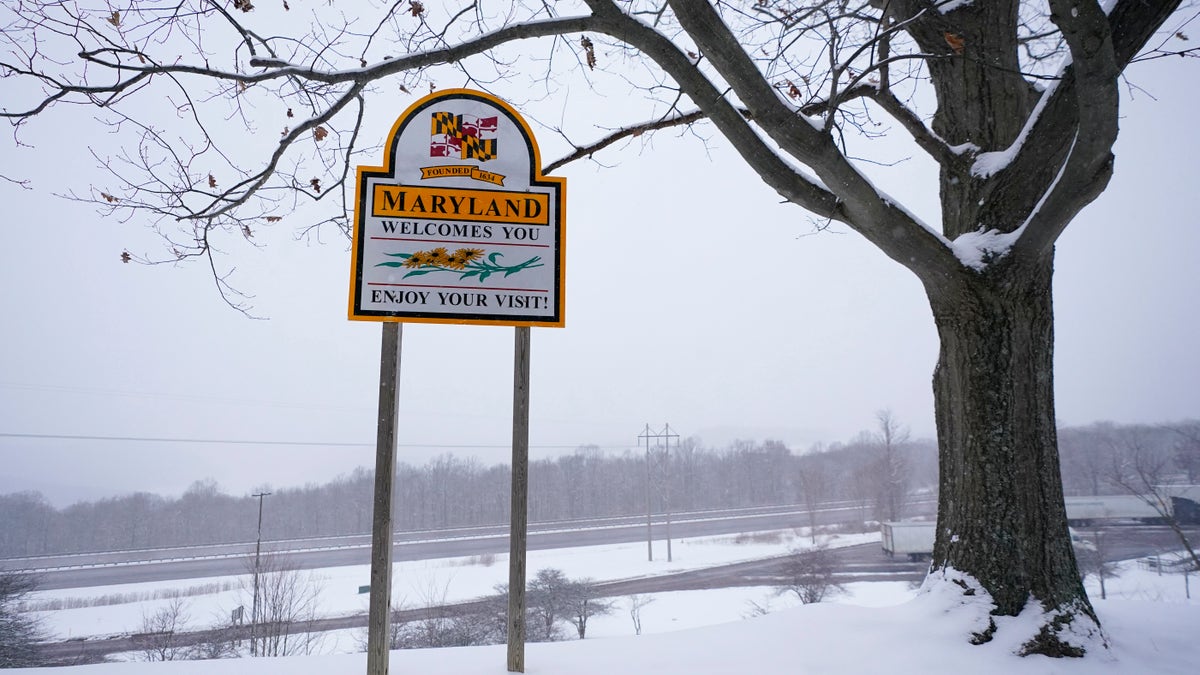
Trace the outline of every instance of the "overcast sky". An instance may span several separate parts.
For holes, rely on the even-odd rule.
[[[36,123],[25,138],[37,148],[0,152],[0,173],[31,178],[31,190],[0,182],[5,218],[0,230],[0,314],[4,324],[0,376],[0,492],[39,490],[57,503],[141,490],[177,495],[196,479],[212,478],[230,493],[322,481],[373,463],[380,324],[346,320],[349,244],[329,231],[322,240],[295,241],[304,214],[294,214],[250,244],[228,243],[224,259],[264,320],[250,320],[222,304],[206,267],[121,264],[120,251],[160,255],[160,244],[141,222],[101,218],[94,208],[51,195],[105,183],[84,146],[106,140],[74,109]],[[801,451],[818,442],[845,441],[872,425],[876,410],[888,408],[919,437],[934,436],[930,382],[938,347],[930,312],[916,279],[843,226],[816,235],[808,214],[784,204],[709,131],[707,148],[690,134],[663,133],[642,145],[568,168],[566,328],[532,330],[531,444],[537,457],[593,443],[615,453],[634,448],[646,422],[720,447],[734,438],[779,438]],[[1082,213],[1059,242],[1055,279],[1057,411],[1062,424],[1102,421],[1158,423],[1200,416],[1198,320],[1200,229],[1196,213],[1200,155],[1194,117],[1195,62],[1164,60],[1132,67],[1125,95],[1115,177],[1105,195]],[[442,451],[476,456],[489,464],[509,457],[513,329],[408,324],[403,331],[401,460],[420,463]],[[876,182],[918,214],[936,223],[934,173],[917,161],[871,169]],[[553,139],[541,138],[547,160],[558,156]],[[391,119],[367,127],[382,140]]]

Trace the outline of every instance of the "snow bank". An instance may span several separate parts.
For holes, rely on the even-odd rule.
[[[532,675],[618,675],[650,673],[657,675],[875,675],[963,674],[980,675],[1192,675],[1200,670],[1200,600],[1187,599],[1188,588],[1180,575],[1158,575],[1131,562],[1120,565],[1120,576],[1107,581],[1110,600],[1094,600],[1110,646],[1108,650],[1095,649],[1083,660],[1016,656],[1015,652],[1040,623],[1036,606],[1018,617],[997,619],[999,631],[991,642],[978,646],[969,645],[970,635],[988,626],[987,598],[964,596],[961,588],[946,580],[925,584],[919,594],[902,582],[864,582],[852,584],[847,594],[830,603],[793,607],[783,598],[773,599],[767,587],[653,594],[654,602],[644,608],[645,635],[633,636],[626,605],[619,601],[616,615],[594,619],[587,640],[527,645],[526,672]],[[70,668],[13,670],[14,675],[318,675],[365,673],[365,656],[359,653],[321,656],[193,662],[105,664]],[[455,675],[502,675],[505,671],[505,646],[392,652],[391,673],[445,673]],[[541,563],[561,566],[571,576],[609,576],[596,571],[607,566],[622,576],[636,570],[631,548],[616,546],[544,554]],[[689,566],[701,559],[729,558],[784,547],[784,542],[743,547],[722,539],[712,539],[676,549]],[[467,593],[465,566],[440,563],[443,574],[456,573]],[[750,618],[749,599],[771,608],[771,614]],[[431,572],[439,563],[427,560]],[[1094,599],[1099,592],[1089,583]]]
[[[1200,664],[1200,607],[1195,605],[1115,601],[1100,603],[1099,611],[1112,639],[1112,652],[1075,660],[1014,656],[1010,640],[999,639],[981,646],[971,646],[966,638],[978,618],[979,606],[961,601],[961,594],[926,593],[898,607],[868,608],[836,604],[808,605],[747,620],[671,633],[527,645],[526,672],[532,675],[623,675],[627,673],[653,673],[661,675],[728,675],[744,673],[759,675],[828,675],[966,673],[977,675],[1124,675],[1143,672],[1159,675],[1192,675]],[[26,675],[320,675],[365,672],[365,655],[351,655],[193,662],[107,664],[63,669],[11,670]],[[452,673],[456,675],[498,675],[505,672],[505,646],[392,652],[391,673]]]

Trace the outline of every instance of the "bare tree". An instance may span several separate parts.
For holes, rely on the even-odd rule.
[[[876,413],[878,429],[874,437],[880,453],[875,462],[877,489],[877,511],[880,520],[895,521],[900,519],[907,501],[911,477],[911,467],[901,448],[910,438],[908,429],[901,425],[890,410],[881,410]]]
[[[613,601],[600,597],[597,589],[592,579],[585,578],[571,581],[568,596],[566,620],[574,627],[580,640],[585,639],[589,620],[594,617],[610,614],[616,606]]]
[[[1086,579],[1090,576],[1095,576],[1099,584],[1101,599],[1107,599],[1106,583],[1108,579],[1117,578],[1120,573],[1120,569],[1112,558],[1113,553],[1111,543],[1106,532],[1098,527],[1091,529],[1087,538],[1076,543],[1076,553],[1081,581]]]
[[[21,668],[42,665],[38,645],[49,637],[42,624],[34,617],[25,612],[23,604],[27,596],[37,588],[37,577],[29,574],[0,571],[0,668]]]
[[[527,598],[527,636],[530,641],[552,641],[561,639],[562,635],[560,623],[566,621],[571,611],[571,583],[561,570],[550,568],[540,569],[528,585]]]
[[[628,595],[629,609],[629,613],[635,630],[635,634],[641,636],[643,628],[641,611],[645,607],[655,601],[654,598],[636,594]]]
[[[1112,435],[1113,463],[1109,478],[1112,483],[1149,505],[1173,531],[1196,569],[1200,569],[1200,557],[1176,514],[1168,478],[1171,454],[1149,444],[1144,431],[1133,429]]]
[[[227,623],[222,621],[215,626],[202,632],[194,642],[189,652],[188,658],[195,660],[209,660],[239,657],[239,640],[237,636],[238,626],[231,622]]]
[[[95,153],[111,179],[77,196],[123,218],[145,218],[167,242],[162,256],[122,254],[126,261],[203,261],[227,302],[247,311],[215,250],[250,238],[303,203],[327,207],[323,217],[305,218],[304,232],[324,225],[348,233],[355,161],[379,135],[362,128],[370,103],[394,107],[396,94],[452,84],[488,88],[518,103],[552,98],[564,155],[545,170],[638,142],[656,130],[706,124],[779,196],[810,214],[817,229],[841,222],[918,277],[928,297],[941,345],[933,382],[940,460],[938,535],[931,568],[975,578],[998,615],[1017,615],[1035,599],[1046,609],[1043,630],[1020,651],[1060,656],[1083,654],[1078,635],[1098,635],[1098,622],[1078,579],[1062,502],[1054,408],[1052,275],[1055,243],[1074,218],[1103,192],[1114,173],[1120,78],[1133,60],[1196,53],[1168,23],[1182,0],[997,0],[986,2],[771,0],[714,3],[695,0],[472,3],[386,3],[347,14],[336,4],[287,17],[288,3],[254,10],[253,3],[185,0],[172,5],[138,2],[94,12],[76,2],[26,0],[0,9],[0,80],[6,88],[2,116],[18,126],[13,136],[18,150],[28,124],[75,105],[92,106],[125,150]],[[877,135],[899,136],[936,170],[941,223],[926,223],[867,179],[868,167],[887,158],[868,142]],[[596,102],[611,89],[635,90],[603,120],[595,120]],[[279,140],[264,147],[254,141],[264,128],[277,130]]]
[[[580,639],[585,639],[588,622],[592,617],[610,613],[614,606],[612,602],[601,599],[591,579],[571,580],[561,570],[553,568],[543,568],[528,582],[526,618],[528,639],[535,642],[554,641],[563,638],[562,623],[570,624],[576,631]],[[482,612],[484,616],[495,616],[499,618],[500,638],[504,637],[507,583],[496,586],[498,594],[491,599],[496,608]],[[635,616],[635,627],[640,619]]]
[[[143,612],[140,633],[134,637],[144,661],[170,661],[190,658],[190,649],[179,633],[186,631],[189,618],[186,607],[187,603],[181,598],[175,598],[152,613]]]
[[[393,638],[396,643],[392,648],[431,648],[457,646],[455,636],[457,632],[454,622],[454,616],[448,608],[449,581],[439,584],[431,578],[421,591],[417,602],[425,611],[422,618],[399,625],[393,620]]]
[[[430,598],[430,604],[425,604],[421,609],[421,619],[406,619],[406,608],[404,604],[392,603],[388,640],[389,649],[437,648],[461,645],[454,644],[452,625],[453,617],[445,604],[445,595],[437,599]],[[365,631],[359,641],[360,651],[367,651],[368,644]]]
[[[1200,421],[1191,421],[1169,426],[1177,437],[1174,449],[1175,450],[1174,461],[1179,468],[1185,472],[1187,481],[1191,484],[1196,484],[1200,479]]]
[[[1064,470],[1064,485],[1075,494],[1098,495],[1103,494],[1102,488],[1107,487],[1107,477],[1111,464],[1111,445],[1106,441],[1113,432],[1113,425],[1109,423],[1098,423],[1084,428],[1060,429],[1058,435]]]
[[[254,627],[252,653],[258,656],[280,656],[310,654],[321,645],[321,633],[311,631],[317,615],[320,586],[311,573],[301,570],[278,553],[261,556],[258,586],[259,607],[258,624]],[[244,594],[253,592],[251,588],[243,587]]]
[[[860,464],[852,467],[849,478],[848,495],[856,503],[859,513],[857,520],[860,528],[859,532],[868,530],[867,523],[870,512],[871,505],[878,495],[877,486],[877,473],[874,467],[868,464]]]
[[[794,550],[784,563],[781,570],[782,581],[776,585],[776,594],[781,595],[789,593],[793,594],[804,604],[819,603],[830,596],[843,591],[843,586],[835,580],[836,561],[830,550],[824,545],[811,548]]]
[[[507,605],[502,598],[487,599],[483,611],[469,611],[448,602],[449,582],[439,584],[431,580],[421,591],[417,602],[419,606],[406,611],[402,604],[394,604],[389,642],[390,649],[434,648],[494,644],[504,641]],[[405,618],[412,614],[417,614],[419,618]],[[360,646],[365,650],[366,646],[365,639]]]
[[[819,455],[823,448],[818,444],[805,456],[801,458],[798,464],[797,478],[805,508],[808,513],[810,542],[815,545],[817,540],[817,505],[820,501],[828,496],[830,488],[829,479]]]

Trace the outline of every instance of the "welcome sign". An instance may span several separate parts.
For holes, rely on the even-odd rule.
[[[358,166],[353,233],[349,319],[360,320],[554,327],[564,326],[565,224],[565,178],[542,176],[540,155],[534,136],[524,119],[508,104],[483,92],[455,89],[428,95],[410,106],[393,125],[385,145],[383,166]]]

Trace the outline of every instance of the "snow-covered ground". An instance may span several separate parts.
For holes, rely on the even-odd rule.
[[[1033,624],[1024,616],[1002,622],[997,639],[983,646],[968,645],[967,637],[987,608],[936,591],[923,594],[901,582],[860,582],[825,604],[803,606],[764,587],[659,593],[641,611],[643,635],[635,636],[627,598],[618,599],[615,613],[589,621],[588,640],[527,645],[526,673],[604,675],[616,673],[756,674],[969,673],[973,675],[1041,674],[1192,674],[1200,671],[1200,599],[1186,599],[1184,577],[1142,570],[1132,561],[1121,565],[1121,576],[1107,581],[1108,600],[1101,600],[1094,582],[1088,585],[1112,647],[1084,659],[1020,658],[1012,654]],[[63,638],[139,631],[143,616],[170,602],[153,594],[192,587],[197,594],[185,598],[191,627],[210,625],[243,601],[236,578],[51,591],[38,594],[38,601],[78,605],[103,599],[129,602],[43,612],[48,626]],[[571,578],[616,579],[664,573],[780,554],[809,540],[781,532],[777,536],[705,538],[675,542],[673,563],[647,561],[644,543],[530,552],[529,571],[554,566]],[[262,674],[306,675],[365,672],[365,657],[355,652],[362,635],[345,630],[328,636],[322,656],[155,664],[123,663],[76,667],[80,675],[184,673],[197,675]],[[397,563],[395,593],[408,606],[418,606],[430,599],[456,600],[482,596],[507,579],[506,555]],[[501,646],[392,652],[391,673],[439,672],[468,675],[505,673],[505,647]],[[367,597],[357,593],[369,576],[366,566],[315,570],[324,615],[365,611]],[[830,546],[849,545],[874,538],[870,535],[835,538]],[[63,670],[14,671],[49,675]],[[656,559],[666,555],[660,543],[656,543]],[[755,607],[771,610],[764,617]]]
[[[50,629],[60,638],[96,637],[141,631],[143,615],[150,615],[171,602],[168,596],[183,593],[190,628],[197,629],[227,620],[235,606],[247,605],[247,577],[221,577],[195,580],[154,582],[39,592],[33,606],[68,607],[40,613]],[[648,561],[645,542],[637,543],[529,551],[527,565],[530,578],[541,568],[559,568],[568,578],[604,581],[665,574],[784,554],[793,548],[810,545],[810,540],[791,531],[782,531],[675,540],[671,563],[666,562],[665,542],[655,541],[655,561]],[[494,593],[496,585],[508,582],[508,555],[501,554],[399,562],[393,565],[393,595],[396,606],[410,608],[473,599]],[[366,612],[368,596],[358,591],[370,581],[368,565],[327,568],[304,572],[319,591],[320,616],[334,616]],[[821,540],[833,548],[878,541],[878,533],[830,536]],[[665,626],[698,626],[695,612],[664,620]],[[734,613],[725,612],[709,623],[738,619],[746,603],[739,599]],[[647,609],[647,617],[658,612]]]

